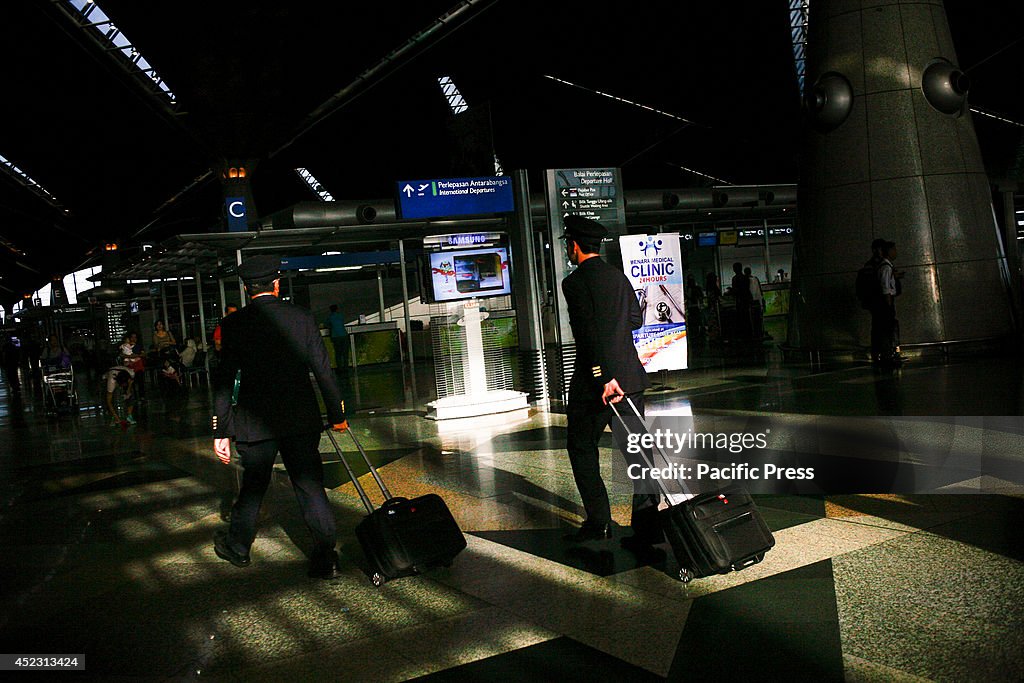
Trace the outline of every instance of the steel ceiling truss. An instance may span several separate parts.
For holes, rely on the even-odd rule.
[[[176,96],[154,67],[150,65],[140,52],[97,4],[95,0],[51,0],[54,6],[59,9],[64,16],[77,27],[90,43],[95,45],[111,59],[121,70],[144,88],[148,94],[173,111],[177,109],[178,102]]]
[[[15,182],[21,186],[35,194],[53,207],[65,214],[69,213],[52,193],[40,184],[19,167],[2,155],[0,155],[0,170]]]

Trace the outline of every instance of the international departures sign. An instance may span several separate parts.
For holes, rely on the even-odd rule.
[[[514,208],[511,178],[502,176],[468,178],[452,178],[400,181],[396,183],[396,206],[399,217],[405,219],[418,219],[513,212]]]

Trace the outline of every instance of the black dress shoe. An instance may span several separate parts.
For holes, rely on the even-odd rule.
[[[229,562],[237,567],[248,567],[252,563],[249,555],[239,553],[230,548],[227,542],[227,532],[223,531],[219,531],[215,533],[214,546],[215,552],[218,557]]]
[[[342,576],[339,566],[339,554],[333,549],[329,551],[315,551],[311,558],[309,568],[307,575],[311,578],[330,580],[338,578]]]
[[[612,538],[610,523],[598,524],[594,524],[584,523],[581,527],[574,532],[563,537],[567,541],[577,543],[598,540],[604,540]]]

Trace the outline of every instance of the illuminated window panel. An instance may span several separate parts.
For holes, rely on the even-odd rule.
[[[312,173],[303,167],[295,168],[295,171],[307,186],[319,197],[321,201],[328,202],[336,201],[333,196]]]
[[[805,73],[808,13],[810,0],[790,0],[790,14],[791,32],[796,74],[800,93],[804,93],[805,81]]]
[[[444,95],[448,101],[454,115],[461,113],[468,109],[468,105],[450,77],[446,76],[441,76],[438,81]]]

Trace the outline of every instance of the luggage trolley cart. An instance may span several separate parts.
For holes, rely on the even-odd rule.
[[[50,415],[69,414],[75,411],[78,407],[78,398],[74,383],[74,373],[72,367],[64,369],[54,370],[43,376],[44,402],[46,413]]]

